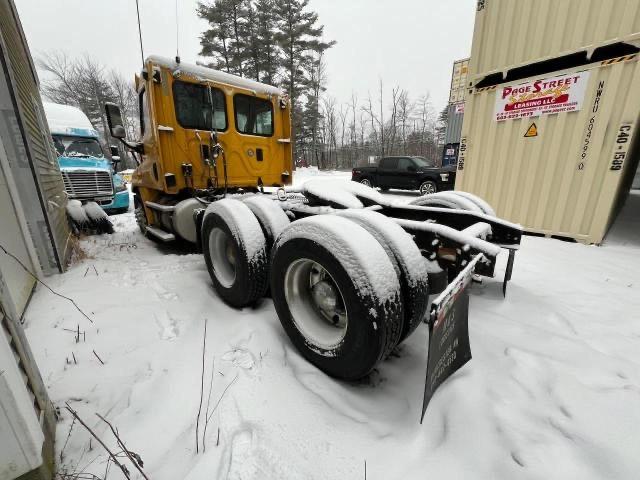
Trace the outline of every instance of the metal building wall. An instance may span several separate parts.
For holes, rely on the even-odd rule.
[[[28,240],[28,232],[24,223],[21,219],[12,197],[12,192],[14,188],[10,185],[10,181],[5,174],[6,170],[6,162],[0,158],[0,215],[1,222],[0,235],[0,245],[18,259],[34,273],[38,270],[37,257],[30,248],[31,244]],[[18,264],[14,258],[0,252],[0,304],[5,311],[14,318],[21,318],[35,286],[35,279]],[[4,145],[0,136],[0,157],[4,152]]]
[[[473,91],[467,98],[456,180],[456,189],[469,191],[483,197],[497,209],[498,215],[523,225],[527,230],[546,234],[566,236],[587,243],[601,243],[631,180],[637,166],[638,138],[638,124],[640,112],[640,55],[632,55],[577,68],[543,75],[548,78],[565,73],[589,71],[589,79],[580,111],[544,115],[537,117],[496,121],[496,104],[502,85]],[[619,157],[620,152],[627,153],[621,170],[612,169],[613,159]],[[536,124],[538,136],[524,137],[532,123]],[[622,128],[630,136],[623,144],[617,142]],[[520,82],[536,80],[531,77]]]
[[[65,270],[70,251],[70,233],[65,212],[66,194],[45,118],[38,87],[38,80],[13,1],[2,1],[0,5],[0,84],[0,134],[3,140],[5,158],[8,166],[7,176],[14,185],[19,198],[12,199],[21,206],[17,209],[24,219],[36,252],[41,271],[47,275]]]
[[[55,474],[54,448],[56,416],[23,332],[20,320],[34,286],[34,277],[24,270],[20,263],[36,275],[56,273],[65,269],[70,251],[70,235],[65,212],[66,196],[39,95],[37,78],[15,8],[12,0],[3,0],[0,4],[0,242],[19,261],[0,251],[0,340],[6,377],[0,372],[0,407],[9,422],[0,425],[1,459],[0,478],[12,479],[29,469],[19,480],[50,480]],[[7,471],[7,462],[13,462]]]
[[[514,0],[478,0],[470,64],[470,80],[493,71],[501,70],[506,66],[516,66],[547,58],[551,58],[582,49],[589,50],[600,44],[613,42],[640,31],[640,2],[636,0],[538,0],[534,1]]]

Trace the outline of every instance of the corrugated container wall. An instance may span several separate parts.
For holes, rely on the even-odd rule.
[[[483,197],[495,207],[499,216],[521,224],[529,231],[568,237],[587,243],[601,243],[631,182],[638,162],[638,124],[640,112],[640,54],[635,54],[494,86],[475,90],[467,98],[455,189],[468,191]]]
[[[448,118],[444,141],[445,144],[456,143],[460,142],[462,128],[464,116],[464,104],[450,104],[447,108],[447,118]]]
[[[590,50],[596,45],[622,40],[627,36],[640,31],[640,0],[538,0],[534,1],[514,0],[478,0],[470,64],[470,79],[475,85],[476,76],[502,70],[506,66],[516,66],[547,58],[553,58],[580,50]]]

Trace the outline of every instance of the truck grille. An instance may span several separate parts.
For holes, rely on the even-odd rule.
[[[63,171],[62,173],[65,189],[70,198],[90,198],[104,196],[113,196],[113,187],[110,173],[105,171]]]

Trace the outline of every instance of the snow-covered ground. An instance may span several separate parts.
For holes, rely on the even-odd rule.
[[[73,298],[95,320],[92,325],[64,301],[39,288],[26,314],[26,331],[53,402],[61,408],[67,401],[114,450],[116,441],[94,413],[99,413],[115,424],[129,449],[141,454],[148,477],[155,480],[199,479],[365,479],[373,480],[438,478],[635,479],[640,471],[640,295],[640,194],[631,196],[619,222],[602,248],[526,236],[519,252],[506,300],[500,290],[505,261],[502,257],[496,277],[473,287],[470,310],[470,339],[474,358],[437,391],[421,426],[419,422],[426,363],[427,329],[424,325],[365,381],[355,384],[333,380],[306,362],[286,337],[269,298],[253,309],[233,310],[215,295],[201,255],[159,245],[141,236],[131,213],[113,217],[116,234],[86,238],[81,244],[88,257],[75,263],[66,274],[47,279],[54,289]],[[62,467],[104,475],[106,454],[77,422],[66,441],[72,420],[63,409],[58,427],[58,454],[64,447]],[[203,405],[199,433],[203,433],[203,417],[209,417],[205,452],[195,453],[195,427],[200,399],[203,333],[206,321],[207,333]],[[295,179],[349,176],[349,173],[326,174],[303,171]],[[415,198],[415,194],[399,191],[393,198]],[[113,467],[107,478],[124,478]],[[87,337],[75,342],[77,326]]]

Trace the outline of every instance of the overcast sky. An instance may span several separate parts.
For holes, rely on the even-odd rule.
[[[435,108],[442,108],[447,103],[452,61],[469,56],[475,12],[475,0],[384,0],[310,0],[310,6],[319,13],[319,22],[325,25],[325,38],[339,42],[326,55],[329,80],[328,92],[342,102],[347,102],[354,91],[362,100],[369,90],[376,97],[380,77],[388,90],[397,85],[409,91],[414,98],[429,92]],[[52,50],[61,50],[72,56],[87,54],[132,78],[141,64],[136,16],[135,0],[15,0],[33,56]],[[145,55],[154,54],[174,57],[176,48],[175,0],[139,0],[140,4]],[[200,33],[206,28],[206,23],[197,18],[195,11],[197,0],[178,0],[180,54],[183,61],[194,62],[198,59]]]

